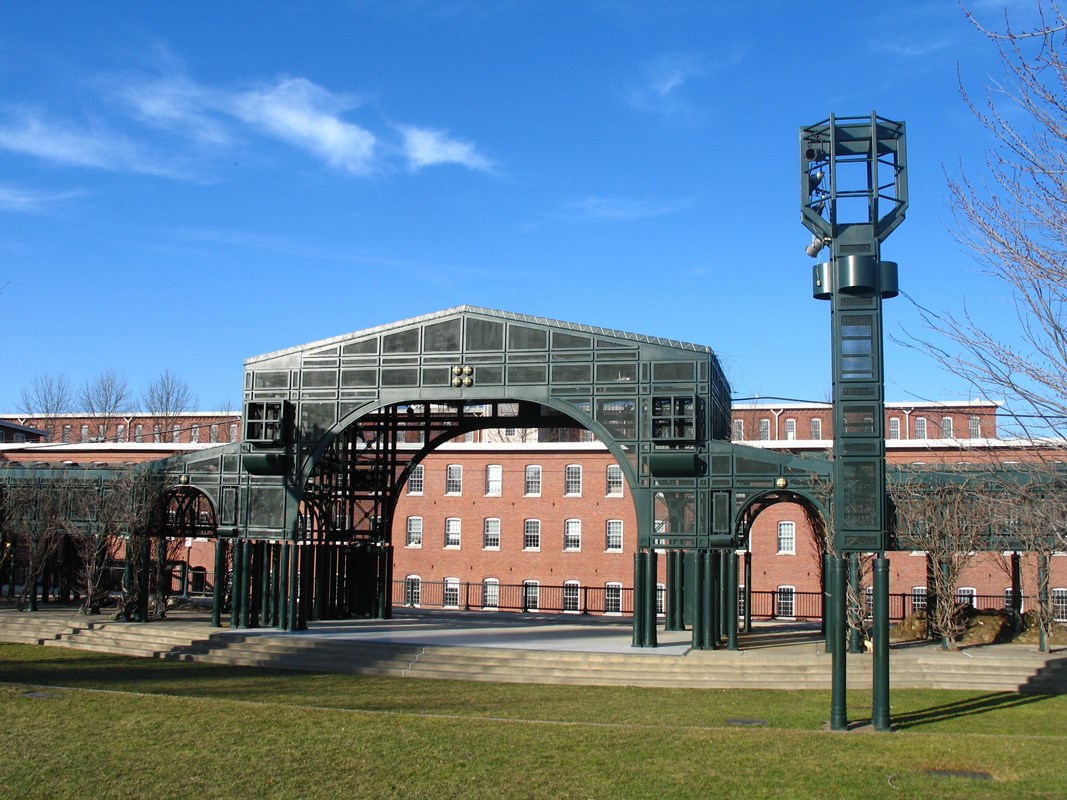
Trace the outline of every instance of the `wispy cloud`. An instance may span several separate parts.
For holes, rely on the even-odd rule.
[[[663,216],[675,213],[687,207],[691,201],[685,201],[669,203],[658,203],[642,200],[634,200],[616,197],[590,196],[569,203],[565,206],[571,214],[587,220],[624,221]]]
[[[398,126],[403,139],[403,151],[411,171],[417,171],[427,166],[442,164],[456,164],[480,171],[490,171],[493,163],[477,152],[476,148],[470,143],[451,138],[446,131],[408,126]]]
[[[718,63],[712,63],[700,56],[688,54],[666,54],[646,62],[639,67],[637,76],[626,86],[622,93],[623,100],[636,110],[663,115],[692,114],[692,109],[685,95],[685,87],[695,80],[706,77],[709,73],[737,62],[740,57],[736,54],[728,54]]]
[[[45,192],[4,185],[0,185],[0,210],[28,213],[38,213],[66,200],[82,195],[82,191],[76,190],[61,192]]]
[[[446,130],[425,126],[397,125],[366,111],[362,98],[350,93],[337,93],[302,77],[285,77],[253,87],[215,87],[190,80],[172,58],[161,74],[151,76],[126,74],[101,76],[90,82],[100,96],[87,96],[86,106],[100,100],[100,109],[90,122],[51,115],[29,108],[0,108],[0,148],[64,165],[184,178],[202,176],[212,159],[228,158],[238,148],[254,147],[258,139],[273,139],[310,155],[332,168],[357,177],[400,167],[415,172],[440,164],[456,164],[472,170],[490,172],[494,164],[471,143],[451,136]],[[356,122],[352,117],[359,112],[364,118]]]
[[[875,43],[874,49],[879,52],[896,57],[907,58],[917,58],[941,51],[953,46],[953,40],[947,37],[923,41],[910,41],[904,42],[884,41],[880,40]]]
[[[239,94],[234,99],[232,113],[247,123],[257,126],[262,130],[294,145],[308,150],[322,158],[330,165],[357,174],[369,173],[375,153],[376,136],[363,127],[341,119],[340,114],[359,106],[353,98],[332,93],[303,78],[284,79],[271,88]]]

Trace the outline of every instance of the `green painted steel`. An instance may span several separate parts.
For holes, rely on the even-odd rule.
[[[873,659],[872,724],[875,730],[884,732],[891,730],[890,699],[889,621],[889,560],[883,557],[875,558],[872,566],[873,574]]]

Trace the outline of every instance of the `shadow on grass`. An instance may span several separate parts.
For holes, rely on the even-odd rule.
[[[1021,694],[1013,692],[996,692],[940,704],[928,708],[900,714],[893,714],[893,729],[902,730],[920,727],[928,724],[982,714],[1000,710],[1024,706],[1050,699],[1053,695],[1039,694]]]

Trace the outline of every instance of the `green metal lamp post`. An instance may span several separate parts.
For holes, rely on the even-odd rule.
[[[813,297],[831,302],[834,452],[833,475],[833,552],[829,561],[828,638],[832,656],[831,729],[848,729],[845,693],[848,559],[854,553],[874,553],[874,693],[872,723],[876,730],[889,730],[888,585],[884,419],[884,383],[882,301],[897,295],[897,264],[881,260],[880,244],[903,221],[907,203],[905,125],[872,114],[867,117],[834,117],[800,129],[799,162],[802,222],[814,235],[806,250],[813,259],[828,245],[831,260],[814,265]]]

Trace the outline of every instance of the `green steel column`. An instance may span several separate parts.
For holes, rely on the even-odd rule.
[[[1013,630],[1017,634],[1021,629],[1022,588],[1021,571],[1021,559],[1019,551],[1014,551],[1011,556],[1011,590],[1012,594],[1011,607]]]
[[[394,548],[390,543],[383,547],[384,568],[383,569],[383,600],[381,614],[381,619],[392,619],[392,591],[394,563]]]
[[[279,560],[276,579],[278,584],[277,597],[276,627],[281,630],[288,630],[290,615],[290,604],[289,599],[290,585],[290,565],[291,545],[287,542],[283,542],[280,547]]]
[[[213,590],[213,600],[211,625],[215,627],[221,627],[221,615],[224,599],[226,552],[227,542],[220,538],[216,538]]]
[[[715,603],[717,576],[717,566],[712,550],[703,550],[700,554],[703,565],[703,580],[700,588],[701,612],[704,622],[702,649],[713,649],[717,646],[718,628],[717,610]]]
[[[149,601],[150,575],[152,567],[151,560],[151,543],[149,537],[144,535],[141,546],[141,568],[138,576],[139,592],[137,607],[136,620],[142,622],[148,621],[149,615]]]
[[[651,548],[643,554],[646,561],[643,605],[645,617],[644,629],[644,647],[658,647],[657,630],[656,601],[657,589],[657,552]]]
[[[701,551],[695,550],[685,552],[685,566],[686,584],[690,589],[689,593],[692,648],[697,649],[703,649],[704,633],[705,622],[703,618],[702,586],[704,581]]]
[[[752,633],[751,596],[752,575],[751,552],[747,548],[744,553],[744,583],[745,587],[744,596],[744,633]]]
[[[725,604],[727,613],[726,622],[727,649],[733,651],[738,650],[738,555],[731,550],[724,553],[727,565],[726,576]]]
[[[1049,557],[1047,553],[1038,553],[1038,592],[1039,614],[1044,615],[1049,606]],[[1050,651],[1049,643],[1046,638],[1044,621],[1039,626],[1039,652],[1046,653]]]
[[[861,630],[862,619],[865,609],[861,609],[859,604],[860,590],[860,568],[859,553],[849,553],[849,584],[850,588],[848,610],[849,631],[848,635],[849,641],[849,653],[858,654],[863,652],[863,646]]]
[[[822,616],[821,625],[824,638],[824,645],[826,653],[832,653],[833,647],[834,605],[832,601],[831,573],[833,558],[830,553],[823,553],[822,587]]]
[[[241,554],[243,542],[235,539],[232,546],[232,562],[230,576],[231,608],[230,627],[235,629],[240,627],[241,601],[241,573],[242,563]]]
[[[872,725],[876,731],[891,731],[890,704],[889,626],[889,560],[882,555],[874,560],[873,569],[873,678]]]
[[[677,589],[681,582],[679,550],[668,550],[666,568],[666,595],[665,600],[666,608],[665,631],[672,631],[685,630],[679,613],[680,609],[676,601]]]
[[[289,574],[287,590],[288,606],[286,624],[286,630],[292,631],[301,629],[299,615],[299,608],[302,601],[301,595],[300,578],[301,573],[300,566],[301,551],[306,549],[294,542],[289,545]]]
[[[134,586],[135,577],[133,567],[133,552],[131,549],[131,541],[127,537],[125,551],[125,561],[123,581],[123,589],[130,594],[134,593],[135,584]],[[30,602],[29,611],[37,611],[36,606],[35,587],[30,595]],[[128,611],[124,610],[124,614],[128,616]]]
[[[727,569],[728,551],[724,550],[717,550],[716,555],[718,563],[718,574],[719,584],[716,599],[719,608],[718,621],[720,638],[724,637],[727,629],[727,619],[728,607],[733,607],[727,601]]]
[[[831,620],[832,662],[832,686],[830,727],[834,731],[848,730],[846,691],[846,656],[844,623],[846,610],[846,561],[840,557],[834,557],[831,561],[830,581],[831,589],[830,601],[833,606],[833,616]]]
[[[644,584],[644,575],[645,563],[639,548],[634,554],[634,602],[632,647],[643,647],[645,639],[644,626],[647,618],[640,610],[642,593],[641,588]]]

